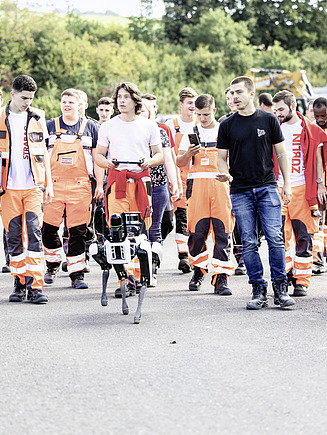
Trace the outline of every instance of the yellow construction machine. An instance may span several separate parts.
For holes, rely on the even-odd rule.
[[[245,76],[249,77],[254,81],[256,90],[259,91],[278,91],[284,89],[291,91],[295,96],[297,100],[297,110],[305,115],[308,100],[314,97],[313,89],[306,76],[306,70],[300,70],[292,72],[286,70],[274,69],[269,69],[251,68],[245,74]]]

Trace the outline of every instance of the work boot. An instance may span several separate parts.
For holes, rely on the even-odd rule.
[[[58,271],[60,267],[60,262],[53,262],[53,263],[46,261],[47,269],[44,275],[44,282],[47,284],[53,284],[56,278]]]
[[[283,280],[279,282],[273,282],[274,300],[274,305],[278,305],[282,308],[289,307],[295,304],[295,302],[288,294],[288,287],[287,280]]]
[[[192,291],[196,291],[200,290],[202,282],[204,278],[204,274],[202,270],[199,267],[195,266],[194,269],[193,275],[189,283],[189,290]]]
[[[75,288],[79,289],[90,288],[84,280],[84,276],[80,276],[71,280],[72,282],[72,287]]]
[[[294,287],[293,296],[298,297],[302,297],[307,295],[307,287],[304,285],[300,284],[296,284]]]
[[[217,295],[225,296],[232,295],[232,292],[228,286],[227,279],[227,275],[224,273],[220,274],[213,275],[212,280],[212,284],[214,281],[214,294],[219,294]]]
[[[312,268],[312,273],[315,274],[321,274],[325,272],[325,269],[323,264],[316,262],[314,262]]]
[[[22,302],[25,300],[26,296],[26,284],[22,285],[18,276],[15,277],[14,286],[14,291],[9,297],[9,302]]]
[[[33,289],[35,290],[29,290],[27,297],[27,301],[36,304],[46,303],[48,302],[48,298],[47,296],[43,294],[41,290]]]
[[[86,289],[88,288],[88,284],[84,281],[84,275],[83,271],[77,271],[79,272],[74,272],[69,275],[71,280],[71,285],[73,288],[80,289]]]
[[[242,275],[246,275],[247,271],[246,273],[246,268],[244,264],[245,263],[239,263],[236,269],[235,270],[234,274],[238,276]]]
[[[178,265],[178,270],[180,270],[184,273],[190,273],[191,271],[191,267],[187,259],[185,258],[181,258]]]
[[[267,294],[267,285],[260,283],[255,283],[253,284],[252,285],[252,294],[253,292],[252,300],[247,303],[246,308],[252,310],[258,310],[263,308],[267,306],[268,305]]]

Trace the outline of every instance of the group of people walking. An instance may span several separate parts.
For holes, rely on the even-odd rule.
[[[83,276],[88,269],[88,243],[93,239],[92,213],[95,201],[103,201],[108,222],[113,213],[138,211],[145,216],[145,229],[152,246],[152,285],[156,285],[164,240],[173,228],[174,220],[178,260],[177,268],[185,275],[193,271],[189,284],[189,291],[199,291],[211,265],[213,270],[211,280],[215,295],[226,296],[232,295],[231,275],[247,273],[252,289],[252,298],[247,304],[248,309],[261,309],[268,304],[267,292],[268,284],[263,277],[263,268],[259,253],[261,231],[268,244],[270,270],[275,304],[282,308],[294,305],[294,299],[288,294],[289,282],[294,285],[293,296],[306,296],[312,272],[323,272],[324,237],[323,205],[327,199],[324,178],[327,147],[327,136],[324,131],[327,121],[327,100],[320,98],[312,103],[317,122],[311,122],[296,110],[296,99],[290,91],[281,91],[263,101],[263,110],[254,108],[255,88],[252,80],[244,76],[234,78],[226,92],[226,99],[231,112],[217,121],[214,97],[208,94],[199,95],[189,86],[179,92],[180,114],[163,124],[156,121],[157,99],[153,94],[141,94],[136,85],[129,82],[119,83],[112,98],[100,98],[97,109],[99,122],[86,116],[87,98],[85,93],[76,89],[65,89],[61,95],[61,116],[45,121],[45,113],[30,106],[38,87],[32,77],[20,75],[13,81],[11,99],[0,111],[1,213],[15,287],[9,298],[9,302],[47,303],[49,298],[43,293],[43,283],[53,284],[63,261],[63,240],[58,231],[64,221],[66,266],[72,287],[79,289],[88,288]],[[127,267],[129,296],[136,293],[140,283],[140,268],[136,257]],[[208,249],[207,240],[212,232],[214,244],[212,255]],[[238,264],[235,270],[231,255],[233,251]],[[292,237],[295,243],[295,257],[291,252]],[[119,285],[114,295],[121,297]]]

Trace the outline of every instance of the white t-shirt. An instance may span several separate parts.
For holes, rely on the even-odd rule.
[[[178,124],[180,128],[180,133],[184,134],[183,135],[189,130],[195,126],[195,120],[191,122],[185,122],[181,120],[181,116],[180,115],[176,118],[178,119]],[[174,118],[172,118],[168,120],[167,119],[166,124],[170,129],[174,139],[175,140],[176,131],[175,128],[173,121]]]
[[[27,112],[15,113],[9,111],[8,119],[11,132],[11,159],[8,176],[7,189],[18,190],[30,189],[35,187],[35,185],[31,170],[29,153],[27,141],[26,127],[27,121]],[[47,130],[44,118],[40,118],[44,133],[44,137],[47,138]]]
[[[300,139],[302,131],[301,120],[300,120],[294,124],[281,123],[282,132],[285,139],[285,146],[289,161],[291,187],[301,186],[305,184],[303,153],[301,146],[301,139]],[[279,170],[278,181],[277,179],[278,186],[282,187],[284,184],[283,176],[282,175],[281,170]]]
[[[214,128],[207,129],[203,128],[200,124],[196,124],[199,132],[199,138],[200,142],[205,143],[215,142],[217,141],[219,125],[218,122]],[[189,133],[194,133],[193,127],[192,129],[190,129],[184,134],[180,144],[179,149],[186,152],[189,148],[190,144],[188,136]]]
[[[114,158],[123,161],[138,161],[142,158],[150,158],[151,146],[157,145],[161,144],[160,131],[156,123],[142,116],[138,116],[134,121],[129,122],[121,120],[119,115],[101,124],[98,137],[98,144],[109,149],[107,157],[110,160]],[[137,164],[119,164],[116,170],[127,170],[133,172],[141,172],[142,170]]]

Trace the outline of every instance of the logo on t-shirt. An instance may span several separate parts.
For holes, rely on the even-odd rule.
[[[260,137],[264,135],[265,135],[266,131],[265,133],[265,130],[257,129],[258,138],[259,137]]]

